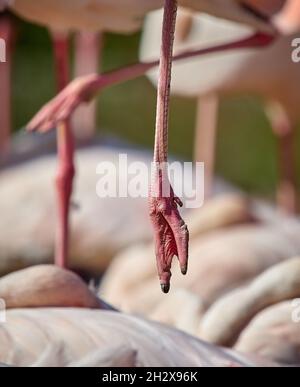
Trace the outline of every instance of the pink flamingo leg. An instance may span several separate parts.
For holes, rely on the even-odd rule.
[[[295,133],[292,127],[288,132],[282,135],[278,135],[279,160],[280,176],[280,181],[277,194],[277,198],[278,206],[284,211],[289,214],[296,214],[299,209],[298,197],[297,192],[297,184],[296,161],[294,155]]]
[[[299,209],[299,203],[297,191],[297,183],[296,160],[294,151],[295,137],[295,125],[291,122],[290,118],[283,107],[277,103],[270,101],[267,113],[271,122],[273,131],[276,137],[278,146],[278,157],[279,179],[279,183],[277,189],[277,203],[279,208],[287,214],[296,214]]]
[[[90,101],[100,91],[107,87],[130,80],[143,75],[148,71],[159,65],[159,60],[146,63],[139,63],[129,66],[101,75],[94,74],[76,79],[57,96],[42,108],[30,122],[27,126],[29,131],[35,131],[46,132],[54,128],[60,122],[68,119],[81,103]],[[257,33],[247,38],[230,43],[195,50],[188,50],[173,57],[173,61],[177,61],[219,52],[227,51],[245,48],[255,48],[268,46],[274,41],[275,37],[270,35]]]
[[[171,268],[172,260],[174,256],[178,257],[182,273],[187,274],[188,250],[188,245],[189,235],[187,227],[181,217],[178,210],[178,205],[182,206],[180,199],[176,197],[170,184],[168,176],[168,169],[167,165],[168,157],[168,131],[169,111],[170,89],[173,45],[176,19],[177,9],[177,0],[165,0],[161,57],[159,73],[156,129],[154,158],[155,170],[150,190],[149,203],[150,215],[154,230],[156,255],[158,272],[162,290],[164,293],[168,293],[170,288]]]
[[[68,249],[69,239],[69,221],[70,203],[73,186],[73,179],[75,174],[74,161],[74,148],[73,137],[69,118],[59,123],[57,131],[57,142],[59,165],[56,181],[58,212],[58,223],[56,232],[55,257],[55,264],[63,268],[67,266]],[[54,50],[58,87],[60,91],[66,86],[69,80],[68,36],[53,34]]]
[[[101,59],[102,48],[104,39],[104,35],[100,33],[84,32],[80,32],[76,34],[75,43],[75,78],[91,74],[96,74],[99,70],[99,63]],[[72,121],[72,129],[77,139],[84,140],[82,141],[88,140],[94,137],[96,133],[96,120],[97,110],[96,112],[97,105],[95,100],[94,102],[87,106],[80,106],[74,114]]]
[[[216,148],[216,143],[218,124],[219,97],[215,94],[211,94],[198,98],[195,137],[194,160],[197,162],[204,162],[205,168],[205,198],[208,199],[212,197],[213,191],[213,186],[215,170]]]
[[[4,39],[6,46],[5,58],[5,62],[0,63],[0,99],[1,103],[0,126],[0,154],[5,157],[8,153],[10,148],[10,139],[12,126],[11,117],[11,77],[12,59],[12,55],[14,43],[14,24],[12,20],[11,16],[5,13],[6,14],[0,15],[0,38]]]

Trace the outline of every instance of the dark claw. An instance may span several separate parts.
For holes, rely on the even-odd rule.
[[[180,264],[181,271],[184,276],[187,272],[188,266],[188,228],[181,217],[177,207],[177,203],[171,186],[172,197],[166,198],[162,197],[158,198],[150,196],[149,201],[149,210],[152,223],[154,228],[155,244],[155,248],[158,272],[162,290],[164,293],[168,293],[170,289],[171,270],[173,257],[177,256]]]
[[[184,275],[186,275],[188,270],[187,264],[186,266],[181,267],[181,273]]]
[[[170,288],[170,284],[161,284],[161,286],[162,292],[166,294],[169,293]]]

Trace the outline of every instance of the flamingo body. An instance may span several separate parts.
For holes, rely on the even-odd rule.
[[[138,0],[121,1],[115,2],[108,0],[63,0],[44,0],[37,2],[34,0],[15,0],[12,6],[12,10],[21,17],[32,22],[46,26],[51,29],[62,31],[86,30],[95,32],[101,30],[117,32],[131,32],[140,28],[142,20],[140,14],[145,13],[151,9],[149,5],[154,2],[142,2]],[[161,0],[153,0],[157,7],[161,4]]]
[[[23,366],[28,366],[37,361],[49,345],[63,345],[70,359],[77,361],[98,349],[103,350],[118,346],[128,347],[136,351],[137,365],[144,366],[170,367],[195,366],[210,366],[217,365],[227,367],[238,367],[268,364],[268,361],[251,360],[251,358],[228,350],[216,348],[180,331],[135,317],[119,313],[75,309],[39,308],[37,309],[15,309],[7,312],[8,323],[1,327],[0,336],[1,349],[0,354],[0,362]]]
[[[83,30],[96,31],[103,30],[117,32],[131,32],[140,28],[144,17],[148,12],[155,9],[162,8],[164,0],[120,0],[116,1],[108,0],[42,0],[38,2],[34,0],[15,0],[11,5],[11,9],[21,17],[36,23],[42,24],[52,29],[61,30]],[[271,32],[272,28],[267,22],[257,17],[242,6],[240,2],[236,0],[200,0],[180,0],[179,5],[196,10],[213,14],[217,16],[241,21],[243,23],[249,24],[258,29],[267,32]]]
[[[294,123],[299,119],[299,111],[297,101],[300,97],[300,73],[299,68],[291,59],[291,41],[299,35],[295,33],[291,35],[280,37],[277,42],[263,50],[255,49],[213,54],[206,57],[196,58],[174,63],[172,85],[172,92],[181,96],[194,97],[215,93],[224,95],[242,93],[254,93],[280,102]],[[192,21],[188,36],[182,41],[175,40],[174,51],[178,52],[199,47],[199,44],[206,47],[212,44],[224,43],[244,36],[248,36],[251,31],[250,27],[224,20],[220,20],[208,15],[198,14],[193,14]],[[158,28],[162,20],[162,12],[158,10],[150,14],[146,21],[141,49],[141,59],[146,61],[156,58],[159,52],[157,45],[160,39]],[[157,84],[157,70],[153,70],[149,73],[152,83]],[[188,77],[187,74],[194,74]]]
[[[297,195],[296,173],[293,147],[294,141],[294,129],[299,120],[298,101],[300,97],[300,74],[299,67],[291,59],[292,50],[291,43],[297,36],[297,31],[292,34],[288,34],[278,37],[275,43],[263,49],[243,50],[219,53],[205,57],[174,64],[174,75],[172,85],[173,92],[180,95],[199,98],[199,104],[196,133],[195,156],[197,161],[204,161],[206,166],[205,176],[206,182],[206,195],[211,194],[214,169],[214,153],[217,121],[216,117],[218,108],[217,97],[221,95],[252,94],[263,98],[267,106],[267,113],[272,125],[273,130],[278,142],[278,163],[280,179],[277,191],[277,201],[280,208],[286,212],[292,213],[297,211],[299,206]],[[187,49],[194,49],[201,42],[204,46],[231,41],[238,36],[249,35],[251,27],[225,20],[220,20],[208,15],[182,10],[179,15],[177,40],[175,38],[175,51],[181,52]],[[161,16],[160,11],[155,11],[148,17],[145,28],[141,51],[141,60],[148,60],[158,55],[156,45],[160,38],[153,33],[161,22]],[[280,13],[272,18],[275,24],[282,25],[282,17]],[[151,71],[149,76],[154,84],[157,80],[157,72]]]

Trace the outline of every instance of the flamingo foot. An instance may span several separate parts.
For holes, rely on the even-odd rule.
[[[162,291],[168,294],[170,287],[171,269],[173,257],[177,256],[179,260],[181,271],[184,276],[187,272],[188,266],[188,250],[189,234],[187,226],[181,217],[178,210],[178,206],[182,207],[182,201],[175,195],[171,186],[171,193],[169,197],[155,197],[150,195],[149,201],[150,215],[154,230],[155,240],[155,247],[158,272]]]
[[[43,107],[29,123],[27,126],[28,131],[37,131],[41,133],[45,133],[58,126],[60,123],[68,120],[79,105],[83,102],[89,102],[93,97],[96,91],[95,84],[97,80],[99,86],[99,75],[89,75],[78,78],[73,81],[61,92]]]

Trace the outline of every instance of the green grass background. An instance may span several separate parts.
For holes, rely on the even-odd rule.
[[[217,147],[217,173],[248,191],[263,195],[271,195],[275,188],[277,179],[276,156],[276,143],[271,132],[269,124],[264,115],[260,101],[249,96],[222,100],[219,121],[219,131]],[[14,59],[13,82],[13,117],[15,130],[23,126],[43,104],[54,95],[54,80],[51,44],[47,31],[38,27],[19,22],[17,46]],[[98,126],[103,133],[113,134],[137,144],[147,147],[152,147],[154,135],[155,105],[155,90],[145,77],[105,90],[98,99]],[[170,150],[173,154],[191,160],[193,147],[193,133],[196,104],[194,100],[172,97],[171,117]],[[126,64],[135,62],[138,58],[139,33],[128,37],[112,35],[105,36],[105,43],[102,67],[105,71]],[[295,146],[299,148],[298,138]]]

